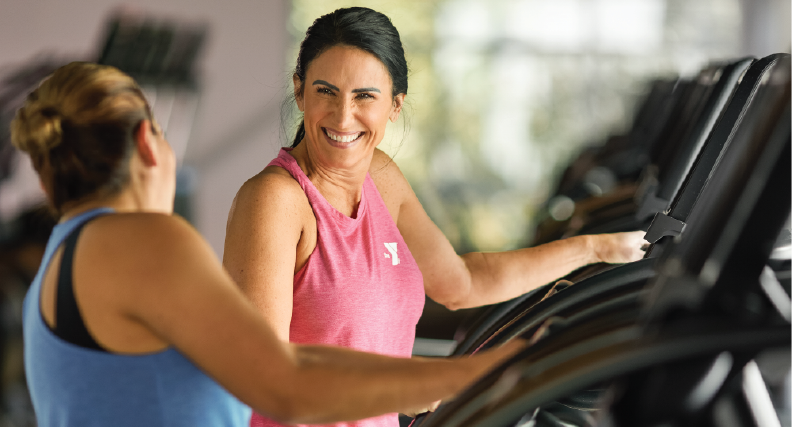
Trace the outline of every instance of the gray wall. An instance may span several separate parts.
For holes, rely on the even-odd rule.
[[[260,171],[269,160],[274,157],[280,144],[278,137],[278,112],[288,74],[285,60],[288,37],[286,29],[289,7],[288,0],[136,0],[134,8],[151,15],[190,21],[202,21],[209,24],[210,32],[202,61],[203,94],[184,164],[197,168],[198,176],[194,209],[194,222],[220,256],[222,251],[227,213],[234,195],[245,180]],[[104,0],[0,0],[0,72],[22,64],[40,54],[52,54],[68,59],[92,59],[96,57],[97,44],[103,35],[105,19],[117,4]]]
[[[790,34],[790,27],[792,20],[792,9],[790,0],[741,0],[741,7],[743,27],[742,36],[742,52],[746,55],[761,57],[774,53],[783,52],[789,52],[792,44],[792,34]]]

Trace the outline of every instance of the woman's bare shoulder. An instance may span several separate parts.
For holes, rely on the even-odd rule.
[[[226,241],[231,234],[235,236],[241,232],[249,234],[253,229],[258,229],[273,223],[301,230],[308,222],[312,215],[312,210],[309,202],[299,183],[285,169],[275,166],[269,166],[261,172],[244,183],[233,200],[229,213],[226,231]]]
[[[305,194],[297,181],[293,178],[289,172],[282,168],[277,166],[269,166],[245,182],[241,187],[236,196],[234,204],[240,204],[249,205],[254,207],[263,203],[270,203],[275,202],[281,204],[288,201],[288,204],[299,204],[300,201],[307,200]]]
[[[369,173],[378,189],[384,199],[395,198],[401,200],[411,193],[411,187],[401,171],[393,159],[387,154],[379,149],[375,149],[370,168]]]
[[[372,176],[385,174],[400,173],[400,171],[394,160],[386,153],[378,148],[374,150],[374,152],[370,166],[369,172]]]
[[[116,231],[121,231],[127,229],[133,229],[136,233],[144,229],[148,228],[165,229],[172,229],[177,230],[186,227],[190,227],[189,223],[180,215],[155,212],[118,212],[118,213],[98,218],[95,222],[97,230],[108,231],[103,229],[108,228],[119,229]]]
[[[195,228],[186,220],[180,216],[153,212],[130,212],[111,215],[98,219],[93,227],[87,228],[85,232],[86,238],[94,240],[98,243],[119,243],[131,249],[141,246],[148,247],[166,247],[176,244],[193,243],[197,240],[203,240]]]
[[[131,212],[111,215],[98,219],[87,227],[80,237],[81,253],[89,260],[98,277],[102,277],[108,282],[121,289],[131,281],[144,281],[148,283],[162,283],[166,279],[172,279],[193,269],[199,264],[205,266],[220,264],[215,253],[201,235],[190,223],[180,216],[161,213]]]

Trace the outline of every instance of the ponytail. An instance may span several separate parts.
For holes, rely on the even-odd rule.
[[[302,140],[305,136],[305,131],[304,120],[301,120],[300,124],[296,133],[294,139],[292,143],[291,148],[295,148]]]

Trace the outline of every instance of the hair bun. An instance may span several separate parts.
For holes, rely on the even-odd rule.
[[[58,146],[62,141],[62,125],[63,117],[55,106],[38,106],[29,104],[17,111],[17,116],[12,124],[14,137],[12,142],[20,149],[31,154],[35,153],[43,154]]]

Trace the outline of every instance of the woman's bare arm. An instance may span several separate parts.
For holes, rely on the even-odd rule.
[[[232,393],[261,413],[278,420],[290,423],[321,423],[369,417],[389,412],[404,411],[427,406],[437,400],[449,398],[495,363],[517,350],[516,346],[500,349],[479,357],[454,360],[421,360],[399,359],[331,347],[291,345],[282,341],[240,291],[222,267],[209,246],[191,226],[178,218],[163,215],[147,214],[143,220],[137,214],[113,236],[113,240],[126,242],[103,250],[102,261],[113,265],[113,286],[128,289],[120,309],[125,315],[138,321],[181,352]]]
[[[598,262],[621,263],[633,261],[642,258],[643,232],[636,232],[579,236],[553,242],[535,247],[506,252],[457,255],[449,241],[427,215],[415,194],[395,164],[379,159],[384,166],[375,179],[379,186],[387,186],[387,191],[381,191],[389,206],[398,206],[395,218],[400,231],[423,273],[426,292],[429,297],[451,309],[467,308],[500,302],[519,296],[535,288],[562,277],[582,266]]]
[[[293,283],[298,244],[303,234],[304,212],[311,209],[298,183],[281,168],[270,167],[244,184],[235,198],[228,219],[223,260],[223,265],[247,297],[251,300],[268,323],[274,327],[279,338],[288,342],[293,302]]]

